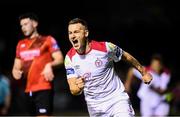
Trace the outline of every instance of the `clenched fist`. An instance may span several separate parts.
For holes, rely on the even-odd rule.
[[[75,82],[78,88],[82,90],[84,87],[84,78],[82,77],[80,77],[76,79]]]
[[[151,82],[153,78],[151,74],[149,73],[147,73],[143,75],[142,78],[143,82],[146,84],[150,84],[150,82]]]

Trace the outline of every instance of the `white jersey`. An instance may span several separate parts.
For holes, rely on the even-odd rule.
[[[65,58],[65,66],[68,80],[70,78],[82,76],[85,77],[85,82],[84,91],[85,99],[88,105],[91,105],[101,103],[111,99],[114,98],[119,99],[117,100],[129,99],[128,95],[124,91],[125,89],[123,83],[115,72],[114,67],[114,62],[117,62],[121,60],[121,58],[123,50],[119,47],[109,42],[101,42],[91,41],[90,43],[90,47],[91,47],[90,51],[85,54],[81,55],[76,52],[74,48],[71,49],[67,54]]]
[[[168,70],[164,70],[161,74],[158,74],[155,72],[149,67],[146,68],[149,73],[153,76],[153,80],[151,81],[150,85],[147,85],[143,83],[141,83],[141,85],[139,89],[137,94],[139,98],[143,101],[150,101],[149,105],[151,105],[151,107],[155,107],[159,105],[164,99],[164,95],[161,95],[154,91],[150,88],[152,86],[156,88],[159,88],[163,90],[166,90],[169,82],[170,80],[170,72],[169,74]],[[141,78],[142,77],[140,73],[135,69],[132,71],[134,71],[134,75],[139,78]]]

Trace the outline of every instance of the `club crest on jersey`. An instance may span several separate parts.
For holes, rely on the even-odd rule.
[[[97,60],[95,62],[96,67],[101,67],[103,63],[98,57]]]

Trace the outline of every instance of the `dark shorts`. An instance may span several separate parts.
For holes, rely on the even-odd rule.
[[[51,90],[41,90],[43,91],[32,92],[26,93],[27,98],[28,110],[30,114],[30,115],[34,116],[39,115],[52,115],[53,107],[53,91]]]
[[[1,103],[0,106],[0,117],[2,113],[1,112],[1,111],[5,105],[3,104],[5,103]]]

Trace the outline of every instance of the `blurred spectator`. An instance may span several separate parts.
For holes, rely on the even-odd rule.
[[[7,115],[8,114],[9,106],[10,108],[11,97],[10,86],[10,82],[8,78],[4,75],[0,73],[0,115]]]
[[[158,54],[154,54],[151,59],[150,66],[147,66],[146,69],[153,77],[153,79],[150,85],[144,85],[144,83],[141,83],[141,85],[137,93],[137,94],[140,99],[140,112],[143,117],[159,116],[163,117],[168,115],[169,114],[170,106],[168,102],[169,100],[170,102],[170,98],[167,97],[169,96],[168,89],[168,83],[169,85],[171,75],[169,71],[163,64],[162,56]],[[142,76],[141,75],[138,71],[131,67],[127,74],[127,79],[125,83],[126,90],[129,92],[130,92],[130,86],[132,82],[134,76],[140,79],[141,79]]]
[[[180,114],[180,82],[178,82],[174,88],[172,92],[173,94],[173,99],[172,103],[173,109],[173,113]]]

